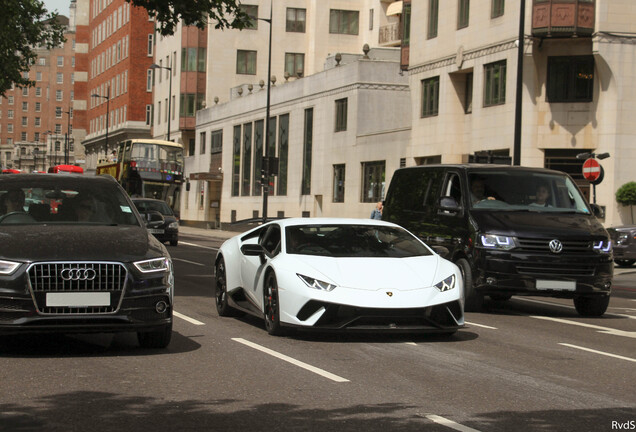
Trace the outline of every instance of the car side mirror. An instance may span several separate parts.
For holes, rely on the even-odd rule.
[[[147,228],[156,228],[160,227],[164,224],[165,220],[163,216],[160,212],[156,211],[150,211],[142,213],[142,217],[144,218]]]
[[[263,248],[260,244],[243,244],[240,249],[243,254],[247,256],[261,256],[265,254],[265,250]]]
[[[605,213],[603,207],[599,206],[601,205],[594,204],[590,204],[591,209],[594,216],[601,219],[605,217]]]
[[[454,197],[446,196],[441,198],[440,199],[439,206],[440,210],[444,211],[453,212],[457,212],[461,211],[461,208],[459,204]]]

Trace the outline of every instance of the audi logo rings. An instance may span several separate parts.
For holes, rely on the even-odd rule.
[[[61,278],[66,281],[91,281],[95,279],[96,273],[94,269],[88,268],[66,268],[61,271]]]

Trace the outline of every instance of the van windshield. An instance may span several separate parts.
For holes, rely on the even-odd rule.
[[[584,198],[576,185],[568,176],[564,175],[526,171],[513,172],[502,170],[503,171],[472,172],[468,176],[470,194],[469,199],[472,208],[479,209],[510,211],[565,212],[572,212],[590,214],[589,209]]]

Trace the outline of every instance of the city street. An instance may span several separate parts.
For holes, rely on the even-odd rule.
[[[182,229],[179,247],[168,247],[176,269],[175,323],[172,342],[167,350],[146,350],[139,348],[134,334],[62,336],[39,335],[0,337],[0,431],[112,431],[116,430],[189,431],[508,431],[606,431],[636,428],[636,268],[616,270],[612,299],[607,313],[600,319],[578,317],[571,300],[516,297],[506,302],[486,302],[486,312],[466,314],[466,327],[450,337],[430,335],[355,335],[300,333],[287,337],[269,337],[261,320],[252,317],[219,318],[213,302],[213,258],[223,239],[212,230]]]

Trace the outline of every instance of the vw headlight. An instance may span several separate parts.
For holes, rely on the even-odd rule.
[[[167,257],[162,257],[153,259],[134,262],[136,268],[143,273],[150,273],[155,272],[166,271],[170,269],[170,261]]]
[[[329,292],[336,288],[336,285],[331,284],[305,275],[297,274],[297,275],[308,287],[320,290]]]
[[[20,265],[20,263],[10,261],[0,260],[0,275],[9,275],[13,273]]]
[[[594,241],[593,243],[593,247],[595,251],[603,253],[610,253],[612,248],[611,240],[604,240]]]
[[[443,292],[448,291],[456,287],[456,279],[455,275],[451,275],[442,281],[434,285],[440,292]]]
[[[168,226],[169,229],[178,229],[178,222],[175,221],[175,222],[170,223]]]
[[[514,237],[497,235],[489,234],[485,234],[480,236],[481,244],[484,248],[490,249],[505,250],[509,250],[513,249],[517,246]]]

